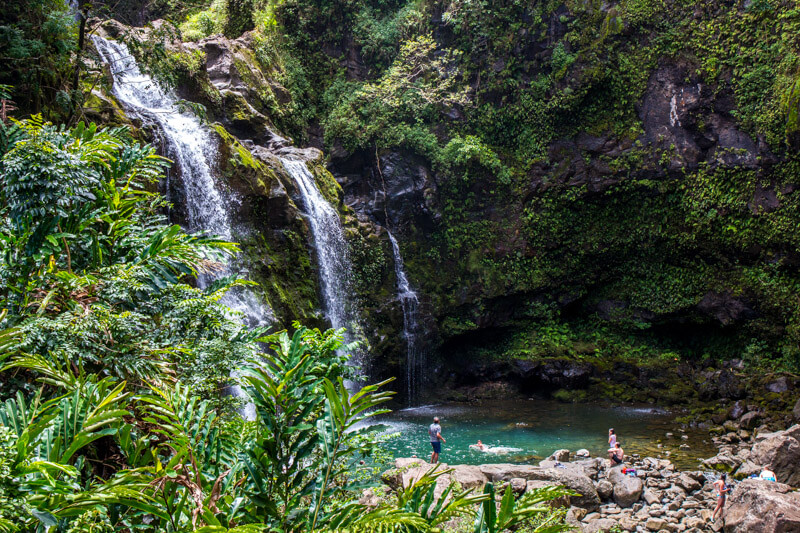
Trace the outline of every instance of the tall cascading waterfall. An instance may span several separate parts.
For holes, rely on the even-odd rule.
[[[128,113],[150,123],[157,124],[163,134],[169,155],[176,163],[180,172],[184,189],[188,219],[188,230],[195,232],[204,231],[228,240],[232,240],[232,230],[224,198],[217,188],[212,174],[213,156],[218,154],[218,146],[208,131],[195,116],[179,112],[176,105],[178,98],[165,92],[149,77],[141,73],[136,62],[124,44],[93,36],[94,44],[103,61],[109,65],[114,80],[113,93],[125,107]],[[267,326],[275,320],[272,310],[262,302],[249,289],[238,287],[228,291],[221,301],[230,308],[240,313],[248,327]],[[202,275],[198,277],[198,285],[206,287],[216,279],[236,273],[236,263],[231,263],[223,270],[212,275]],[[248,403],[241,414],[250,421],[255,418],[254,406]],[[242,390],[235,385],[230,392],[235,396],[242,396]]]
[[[176,108],[177,99],[174,95],[164,92],[149,76],[143,75],[125,44],[92,36],[95,46],[104,62],[109,65],[114,80],[113,93],[125,107],[128,113],[150,123],[158,125],[166,141],[168,153],[175,161],[180,171],[185,192],[189,231],[197,232],[204,231],[228,240],[232,240],[232,230],[225,199],[216,186],[213,175],[213,158],[218,152],[218,146],[207,128],[193,115],[181,112]],[[242,314],[246,323],[251,326],[266,325],[274,321],[273,311],[266,306],[249,290],[242,288],[234,288],[224,297],[223,303]],[[213,280],[230,274],[237,269],[234,262],[229,268],[212,276],[203,275],[197,280],[201,287],[208,286]]]
[[[418,310],[419,302],[417,294],[412,290],[404,270],[404,264],[397,241],[391,232],[387,232],[393,249],[395,271],[397,283],[398,297],[402,306],[404,321],[404,336],[407,344],[406,373],[407,403],[412,406],[418,403],[421,390],[421,368],[424,364],[425,354],[420,338],[421,328]]]
[[[349,256],[348,246],[344,236],[344,230],[338,213],[334,208],[323,196],[317,187],[316,182],[304,160],[281,159],[283,166],[298,186],[306,216],[309,220],[320,271],[320,279],[325,313],[333,328],[347,328],[346,341],[351,342],[360,329],[359,320],[356,303],[352,301],[352,267]]]

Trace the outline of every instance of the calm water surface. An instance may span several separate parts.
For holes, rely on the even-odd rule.
[[[398,437],[390,441],[386,446],[398,457],[430,457],[431,450],[427,431],[434,415],[440,417],[445,440],[440,461],[452,464],[472,464],[535,461],[548,456],[555,450],[565,448],[574,451],[585,447],[595,456],[606,456],[608,427],[615,427],[620,442],[627,454],[668,458],[682,469],[698,468],[699,460],[714,455],[716,451],[706,432],[686,433],[689,439],[683,440],[673,414],[651,407],[604,407],[588,404],[568,404],[545,400],[486,401],[478,405],[454,404],[440,404],[396,411],[381,418],[389,433],[399,433]],[[468,448],[479,439],[487,446],[516,448],[506,453],[482,453]],[[689,450],[679,450],[680,444],[689,444]],[[666,438],[667,431],[675,434],[673,438]],[[660,440],[663,448],[657,448]]]

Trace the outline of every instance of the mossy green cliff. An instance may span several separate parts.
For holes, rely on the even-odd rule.
[[[403,358],[402,322],[386,228],[398,236],[410,281],[419,292],[434,361],[446,361],[468,350],[489,361],[548,358],[617,357],[608,350],[641,360],[689,361],[742,359],[751,367],[797,369],[800,362],[800,243],[797,239],[799,166],[798,93],[800,9],[792,2],[773,0],[695,2],[671,0],[492,2],[413,0],[332,2],[255,1],[241,37],[225,23],[230,14],[212,9],[185,14],[184,45],[175,40],[151,60],[153,72],[167,72],[187,99],[204,104],[227,149],[222,173],[231,187],[256,200],[240,214],[255,230],[244,242],[254,273],[283,323],[319,309],[306,228],[291,201],[292,189],[272,159],[252,157],[253,145],[275,154],[292,143],[322,149],[325,157],[313,166],[321,190],[341,211],[351,243],[357,294],[378,373],[398,374]],[[284,208],[269,203],[279,182],[285,190]],[[201,17],[217,22],[201,28]],[[227,37],[211,34],[225,27]]]

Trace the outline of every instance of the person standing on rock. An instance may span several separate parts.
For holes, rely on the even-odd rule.
[[[726,500],[728,492],[730,492],[730,488],[726,485],[726,474],[722,473],[719,479],[714,482],[713,486],[717,493],[717,503],[712,516],[711,521],[714,522],[718,515],[721,516]]]
[[[442,429],[440,425],[440,420],[438,417],[434,417],[433,422],[429,428],[429,432],[430,440],[433,450],[430,463],[435,465],[439,460],[439,455],[441,451],[441,444],[446,442],[446,441],[441,434]]]

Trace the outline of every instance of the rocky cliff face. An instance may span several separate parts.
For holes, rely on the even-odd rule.
[[[787,2],[714,2],[699,7],[676,1],[565,2],[482,6],[432,2],[420,4],[358,2],[352,17],[299,0],[290,0],[274,8],[276,31],[262,26],[235,39],[214,35],[189,44],[171,40],[167,60],[184,98],[204,104],[220,138],[220,176],[239,199],[236,216],[252,274],[284,327],[296,318],[321,324],[318,283],[308,228],[299,211],[296,187],[282,171],[277,158],[303,144],[317,147],[302,153],[314,166],[319,186],[338,207],[347,228],[355,269],[354,298],[360,302],[376,375],[401,375],[404,361],[403,317],[386,229],[398,237],[411,285],[418,291],[426,344],[438,380],[470,358],[478,367],[489,358],[602,357],[638,358],[662,355],[700,359],[743,357],[754,364],[796,365],[800,309],[790,290],[796,283],[800,248],[794,230],[798,201],[792,65],[781,63],[773,51],[798,52],[788,35],[800,22],[800,14]],[[370,18],[399,32],[387,42],[365,25]]]

